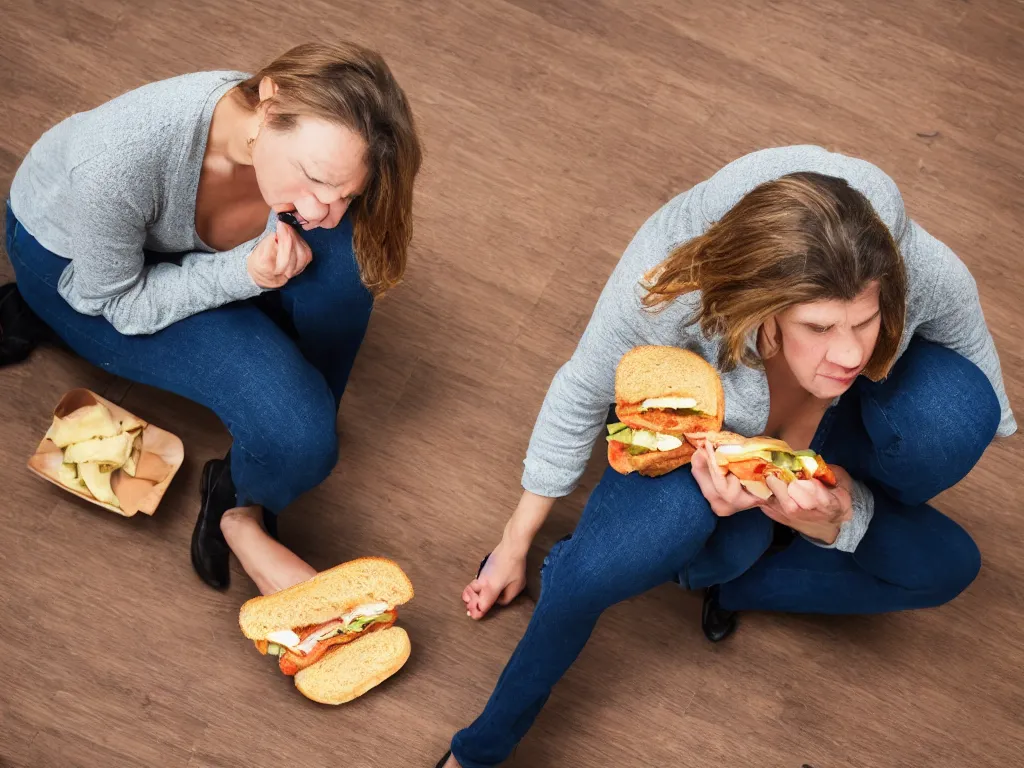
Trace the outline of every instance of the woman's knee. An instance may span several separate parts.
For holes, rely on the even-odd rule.
[[[980,551],[970,534],[955,522],[943,516],[942,525],[931,530],[934,539],[927,543],[927,566],[922,568],[909,586],[922,594],[925,607],[945,604],[961,594],[978,576],[982,563]]]
[[[333,395],[324,383],[314,389],[279,396],[278,402],[264,401],[253,424],[247,424],[246,435],[240,447],[254,457],[265,469],[304,491],[316,486],[331,473],[338,460],[338,439]]]
[[[702,546],[714,531],[717,520],[687,465],[659,477],[646,477],[636,473],[623,476],[608,468],[595,494],[602,490],[602,486],[610,485],[608,497],[619,508],[619,514],[628,519],[635,534],[647,536],[655,550],[671,556],[677,547]]]
[[[957,353],[933,343],[915,339],[886,381],[870,387],[862,400],[862,416],[886,480],[902,479],[898,483],[885,482],[902,502],[913,505],[923,503],[960,480],[973,468],[995,436],[1001,414],[1000,405],[989,380],[977,366]],[[898,492],[906,480],[911,481],[906,494]],[[931,477],[935,482],[922,482]]]
[[[542,599],[556,603],[561,611],[593,613],[673,579],[676,575],[704,546],[714,530],[716,520],[687,469],[683,468],[660,478],[608,474],[594,491],[575,534],[554,546],[545,561],[543,573]]]

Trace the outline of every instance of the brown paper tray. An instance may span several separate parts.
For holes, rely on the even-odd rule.
[[[121,470],[115,470],[111,483],[122,509],[100,501],[85,492],[70,488],[59,480],[58,470],[62,461],[62,451],[49,438],[44,438],[28,462],[28,468],[34,473],[64,490],[107,510],[128,517],[140,512],[150,515],[154,513],[184,459],[183,442],[175,435],[151,424],[87,389],[76,389],[66,393],[54,410],[54,416],[63,417],[82,407],[99,403],[107,407],[115,419],[134,418],[144,425],[142,433],[142,453],[139,463],[139,475],[145,475],[144,467],[149,468],[151,475],[164,475],[162,479],[153,476],[151,480],[130,477]]]

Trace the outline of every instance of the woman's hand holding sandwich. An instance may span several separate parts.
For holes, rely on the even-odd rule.
[[[830,488],[817,479],[785,481],[769,474],[764,480],[773,495],[765,500],[749,492],[735,475],[729,472],[716,461],[713,447],[707,441],[694,454],[691,460],[692,473],[714,514],[720,517],[729,516],[743,510],[759,507],[768,517],[801,533],[828,544],[833,543],[838,535],[841,523],[852,518],[851,478],[842,468],[831,465],[838,482],[838,487]]]
[[[715,515],[721,517],[730,516],[740,511],[757,507],[763,503],[761,499],[746,490],[737,476],[727,472],[716,462],[713,449],[709,443],[705,443],[696,450],[691,459],[692,474]]]
[[[774,494],[769,500],[759,501],[760,508],[772,519],[805,535],[828,544],[834,543],[842,523],[852,518],[853,513],[850,489],[853,480],[842,467],[831,465],[838,482],[837,488],[830,488],[818,480],[796,480],[788,484],[775,477],[767,477],[765,482]]]

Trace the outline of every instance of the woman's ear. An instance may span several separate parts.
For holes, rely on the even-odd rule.
[[[762,324],[758,337],[758,351],[762,359],[768,359],[775,355],[781,348],[781,330],[775,316],[771,316]]]
[[[259,95],[261,104],[274,97],[278,91],[278,85],[268,76],[266,76],[261,79],[259,87]]]

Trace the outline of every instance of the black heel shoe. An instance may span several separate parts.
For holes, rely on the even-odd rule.
[[[230,579],[229,558],[230,550],[219,527],[224,512],[236,506],[236,494],[230,474],[230,465],[227,460],[215,459],[206,463],[202,472],[201,487],[201,505],[191,540],[191,558],[194,569],[204,582],[215,589],[223,590],[229,586]]]
[[[449,750],[440,760],[436,765],[435,768],[443,768],[443,767],[447,761],[451,756],[451,750]]]
[[[719,603],[719,587],[715,585],[705,591],[702,609],[701,623],[703,632],[708,640],[715,643],[722,641],[732,634],[737,626],[737,612],[723,609]]]

